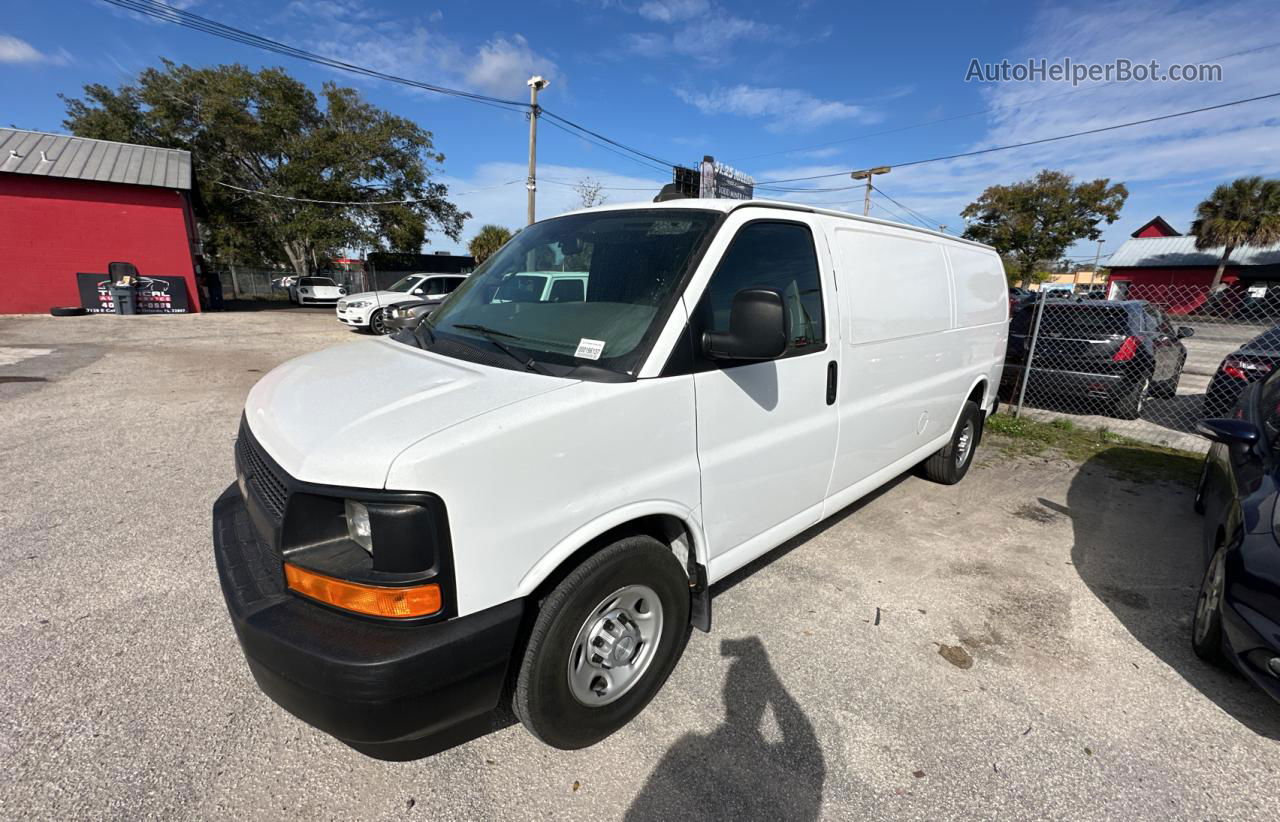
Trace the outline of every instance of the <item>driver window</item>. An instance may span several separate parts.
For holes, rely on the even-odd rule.
[[[747,224],[735,236],[711,280],[697,310],[702,331],[728,331],[732,299],[738,291],[749,288],[769,288],[781,292],[790,317],[791,335],[784,357],[821,350],[825,340],[820,275],[813,237],[809,227],[799,223],[762,221]]]

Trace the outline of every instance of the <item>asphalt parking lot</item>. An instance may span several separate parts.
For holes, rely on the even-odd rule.
[[[1102,466],[1041,458],[1002,458],[989,442],[966,481],[948,489],[908,475],[717,586],[712,634],[696,633],[664,691],[634,723],[594,748],[568,753],[543,747],[515,724],[427,759],[402,763],[375,762],[291,718],[258,692],[242,660],[222,603],[210,550],[210,504],[233,478],[232,447],[243,397],[259,375],[294,355],[337,343],[377,344],[339,327],[327,310],[157,317],[0,317],[0,695],[0,806],[7,818],[610,819],[1019,818],[1274,819],[1280,772],[1280,708],[1233,674],[1212,669],[1192,656],[1187,635],[1199,570],[1198,521],[1185,486],[1119,480]]]

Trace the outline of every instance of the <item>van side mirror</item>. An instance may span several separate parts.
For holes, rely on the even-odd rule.
[[[1194,328],[1187,326],[1179,326],[1176,330],[1177,338],[1181,339],[1194,336]]]
[[[715,360],[761,361],[779,358],[785,351],[790,336],[789,319],[782,294],[777,290],[757,288],[742,289],[734,295],[731,305],[728,332],[703,332],[702,348],[706,357]]]
[[[1212,441],[1228,445],[1251,446],[1260,439],[1260,432],[1254,424],[1246,420],[1229,418],[1214,418],[1201,420],[1196,427],[1197,432]]]

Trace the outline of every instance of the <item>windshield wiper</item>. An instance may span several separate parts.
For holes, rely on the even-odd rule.
[[[551,375],[546,370],[537,365],[533,358],[526,360],[522,358],[511,349],[500,341],[499,336],[517,340],[524,339],[520,336],[479,324],[473,323],[454,323],[452,328],[477,331],[485,336],[493,345],[516,361],[521,363],[526,370],[545,375]]]

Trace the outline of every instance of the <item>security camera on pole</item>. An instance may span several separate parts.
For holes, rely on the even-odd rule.
[[[538,104],[538,92],[549,85],[549,81],[540,76],[533,76],[526,82],[530,89],[530,104],[529,159],[527,185],[528,195],[527,223],[531,224],[535,222],[536,178],[536,126],[540,110]]]
[[[851,178],[855,180],[866,179],[866,185],[864,203],[864,216],[869,214],[871,199],[871,194],[873,187],[873,176],[878,174],[882,175],[890,172],[892,167],[886,166],[882,166],[869,169],[855,171],[851,172]]]

